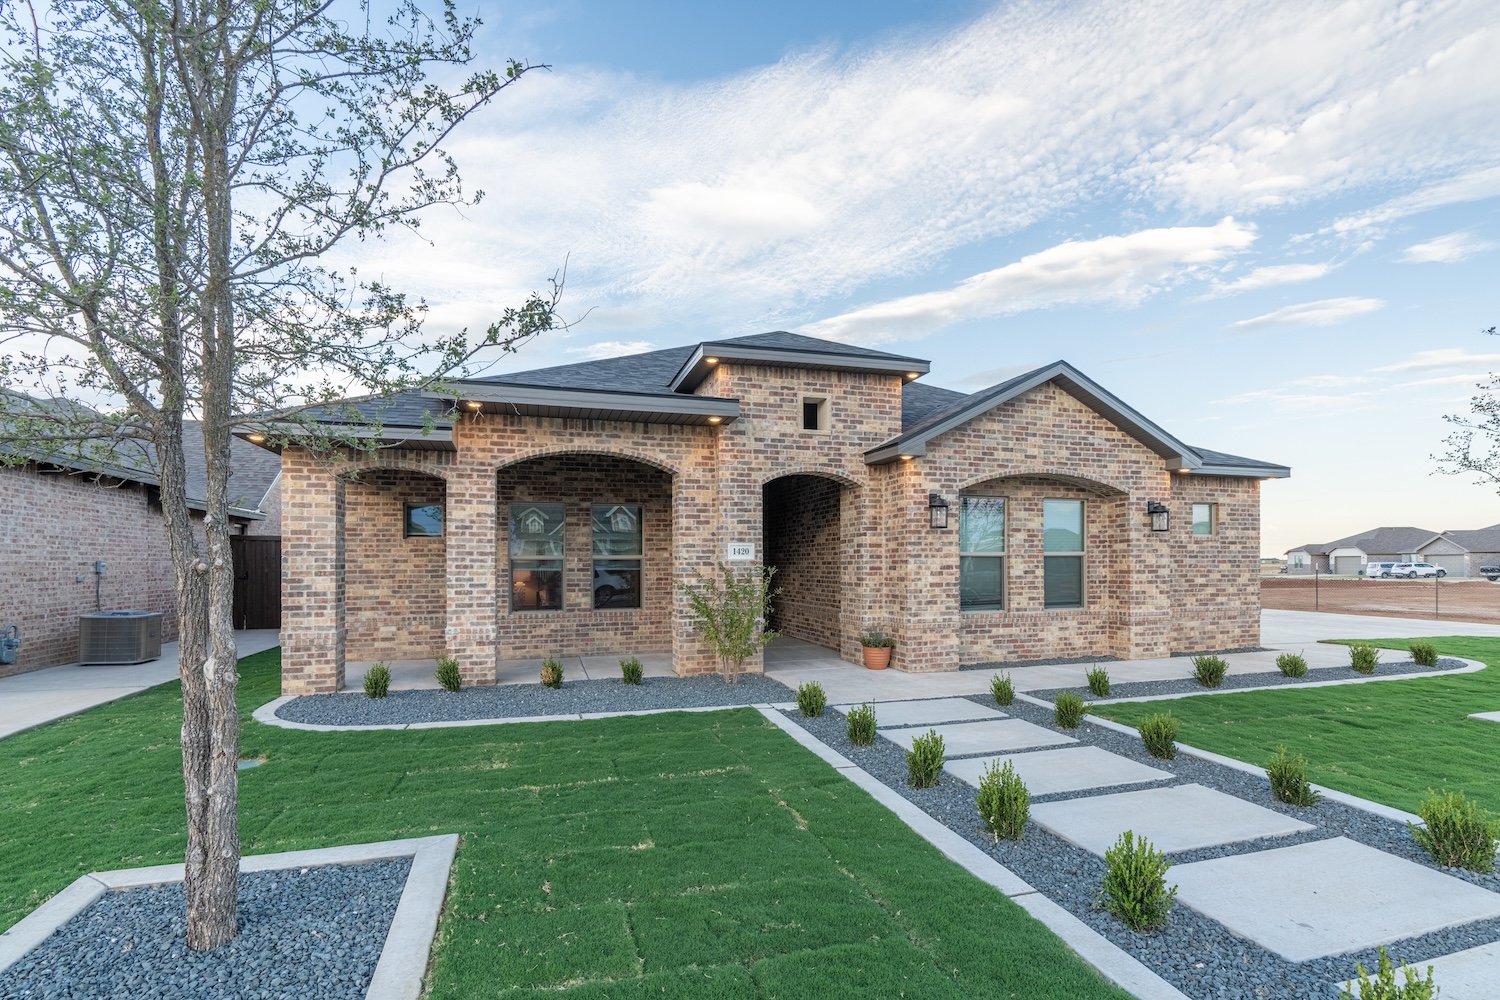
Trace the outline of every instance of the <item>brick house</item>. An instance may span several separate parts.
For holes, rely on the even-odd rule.
[[[347,661],[455,656],[468,684],[494,683],[498,659],[669,651],[680,675],[712,670],[716,660],[689,628],[679,587],[722,563],[777,566],[776,628],[858,662],[861,631],[884,629],[899,642],[893,664],[904,671],[951,671],[964,664],[1064,656],[1148,657],[1259,645],[1259,481],[1289,475],[1285,467],[1185,445],[1066,363],[1058,362],[969,396],[921,383],[928,362],[787,333],[771,333],[457,383],[445,394],[407,394],[380,406],[383,448],[353,460],[322,458],[294,445],[282,449],[283,689],[286,694],[339,690]]]

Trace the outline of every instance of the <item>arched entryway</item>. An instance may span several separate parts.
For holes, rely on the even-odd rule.
[[[849,568],[850,487],[838,480],[814,474],[794,474],[773,479],[763,484],[763,564],[777,568],[773,584],[780,592],[774,600],[770,623],[782,636],[842,653],[850,641],[846,626],[846,578]]]

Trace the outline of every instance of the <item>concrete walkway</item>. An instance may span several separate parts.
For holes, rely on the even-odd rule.
[[[0,739],[173,680],[178,679],[178,642],[163,643],[161,658],[147,663],[121,666],[71,664],[46,668],[0,679]],[[279,632],[273,629],[236,632],[237,648],[241,657],[279,645]]]

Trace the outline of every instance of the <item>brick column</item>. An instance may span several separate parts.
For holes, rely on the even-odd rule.
[[[496,584],[497,570],[497,476],[493,468],[483,465],[456,467],[447,479],[445,522],[447,572],[446,605],[446,652],[458,661],[465,685],[494,685],[498,661]]]
[[[1146,509],[1148,501],[1162,501],[1170,496],[1170,473],[1161,471],[1147,488],[1115,500],[1112,516],[1116,519],[1118,543],[1110,595],[1112,604],[1111,653],[1124,659],[1145,659],[1169,656],[1172,650],[1173,588],[1180,566],[1175,565],[1172,535],[1191,531],[1191,511],[1180,504],[1172,504],[1170,533],[1153,532]]]
[[[282,691],[284,695],[338,692],[343,687],[345,666],[345,611],[344,484],[300,449],[287,448],[282,455],[283,552]]]
[[[948,529],[933,529],[929,526],[928,493],[941,490],[928,480],[921,458],[898,463],[892,476],[886,532],[898,571],[894,583],[902,602],[903,611],[897,650],[891,664],[906,672],[956,671],[960,665],[962,620],[959,608],[959,569],[957,519],[952,517]]]
[[[718,671],[719,664],[716,654],[693,630],[689,619],[687,599],[680,586],[694,584],[698,579],[695,570],[704,575],[717,574],[716,559],[722,558],[722,547],[719,541],[714,458],[711,444],[704,449],[703,461],[683,470],[674,478],[672,486],[672,512],[673,582],[671,635],[674,670],[681,676]]]

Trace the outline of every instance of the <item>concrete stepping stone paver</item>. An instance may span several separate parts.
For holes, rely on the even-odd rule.
[[[1500,943],[1491,943],[1422,962],[1407,961],[1408,966],[1425,980],[1428,967],[1432,966],[1433,982],[1439,988],[1441,1000],[1494,1000],[1500,996]],[[1357,994],[1357,982],[1347,980],[1334,985],[1334,990],[1340,991],[1347,986]],[[1392,953],[1391,960],[1398,969],[1403,956]],[[1397,971],[1397,984],[1404,984],[1404,975]],[[1375,970],[1367,969],[1372,978]]]
[[[1159,850],[1172,853],[1262,838],[1284,836],[1312,830],[1312,825],[1227,794],[1194,783],[1171,787],[1129,791],[1032,806],[1032,819],[1049,831],[1102,857],[1126,829],[1146,838]]]
[[[878,726],[882,728],[937,724],[953,722],[1005,718],[1007,714],[994,708],[984,706],[963,698],[947,698],[912,701],[874,703]],[[836,709],[846,715],[855,705],[839,705]]]
[[[1294,963],[1387,944],[1456,925],[1500,916],[1500,894],[1343,837],[1172,867],[1167,878],[1178,885],[1178,901]],[[1442,997],[1451,995],[1444,985]]]
[[[991,761],[1002,767],[1008,759],[1032,796],[1038,796],[1097,788],[1157,781],[1175,777],[1169,772],[1151,767],[1093,746],[1085,746],[949,761],[944,769],[976,788],[984,771]]]
[[[1075,739],[1018,719],[1006,718],[974,722],[895,729],[881,729],[880,735],[909,750],[914,739],[934,729],[943,737],[946,753],[949,757],[1076,743]]]

